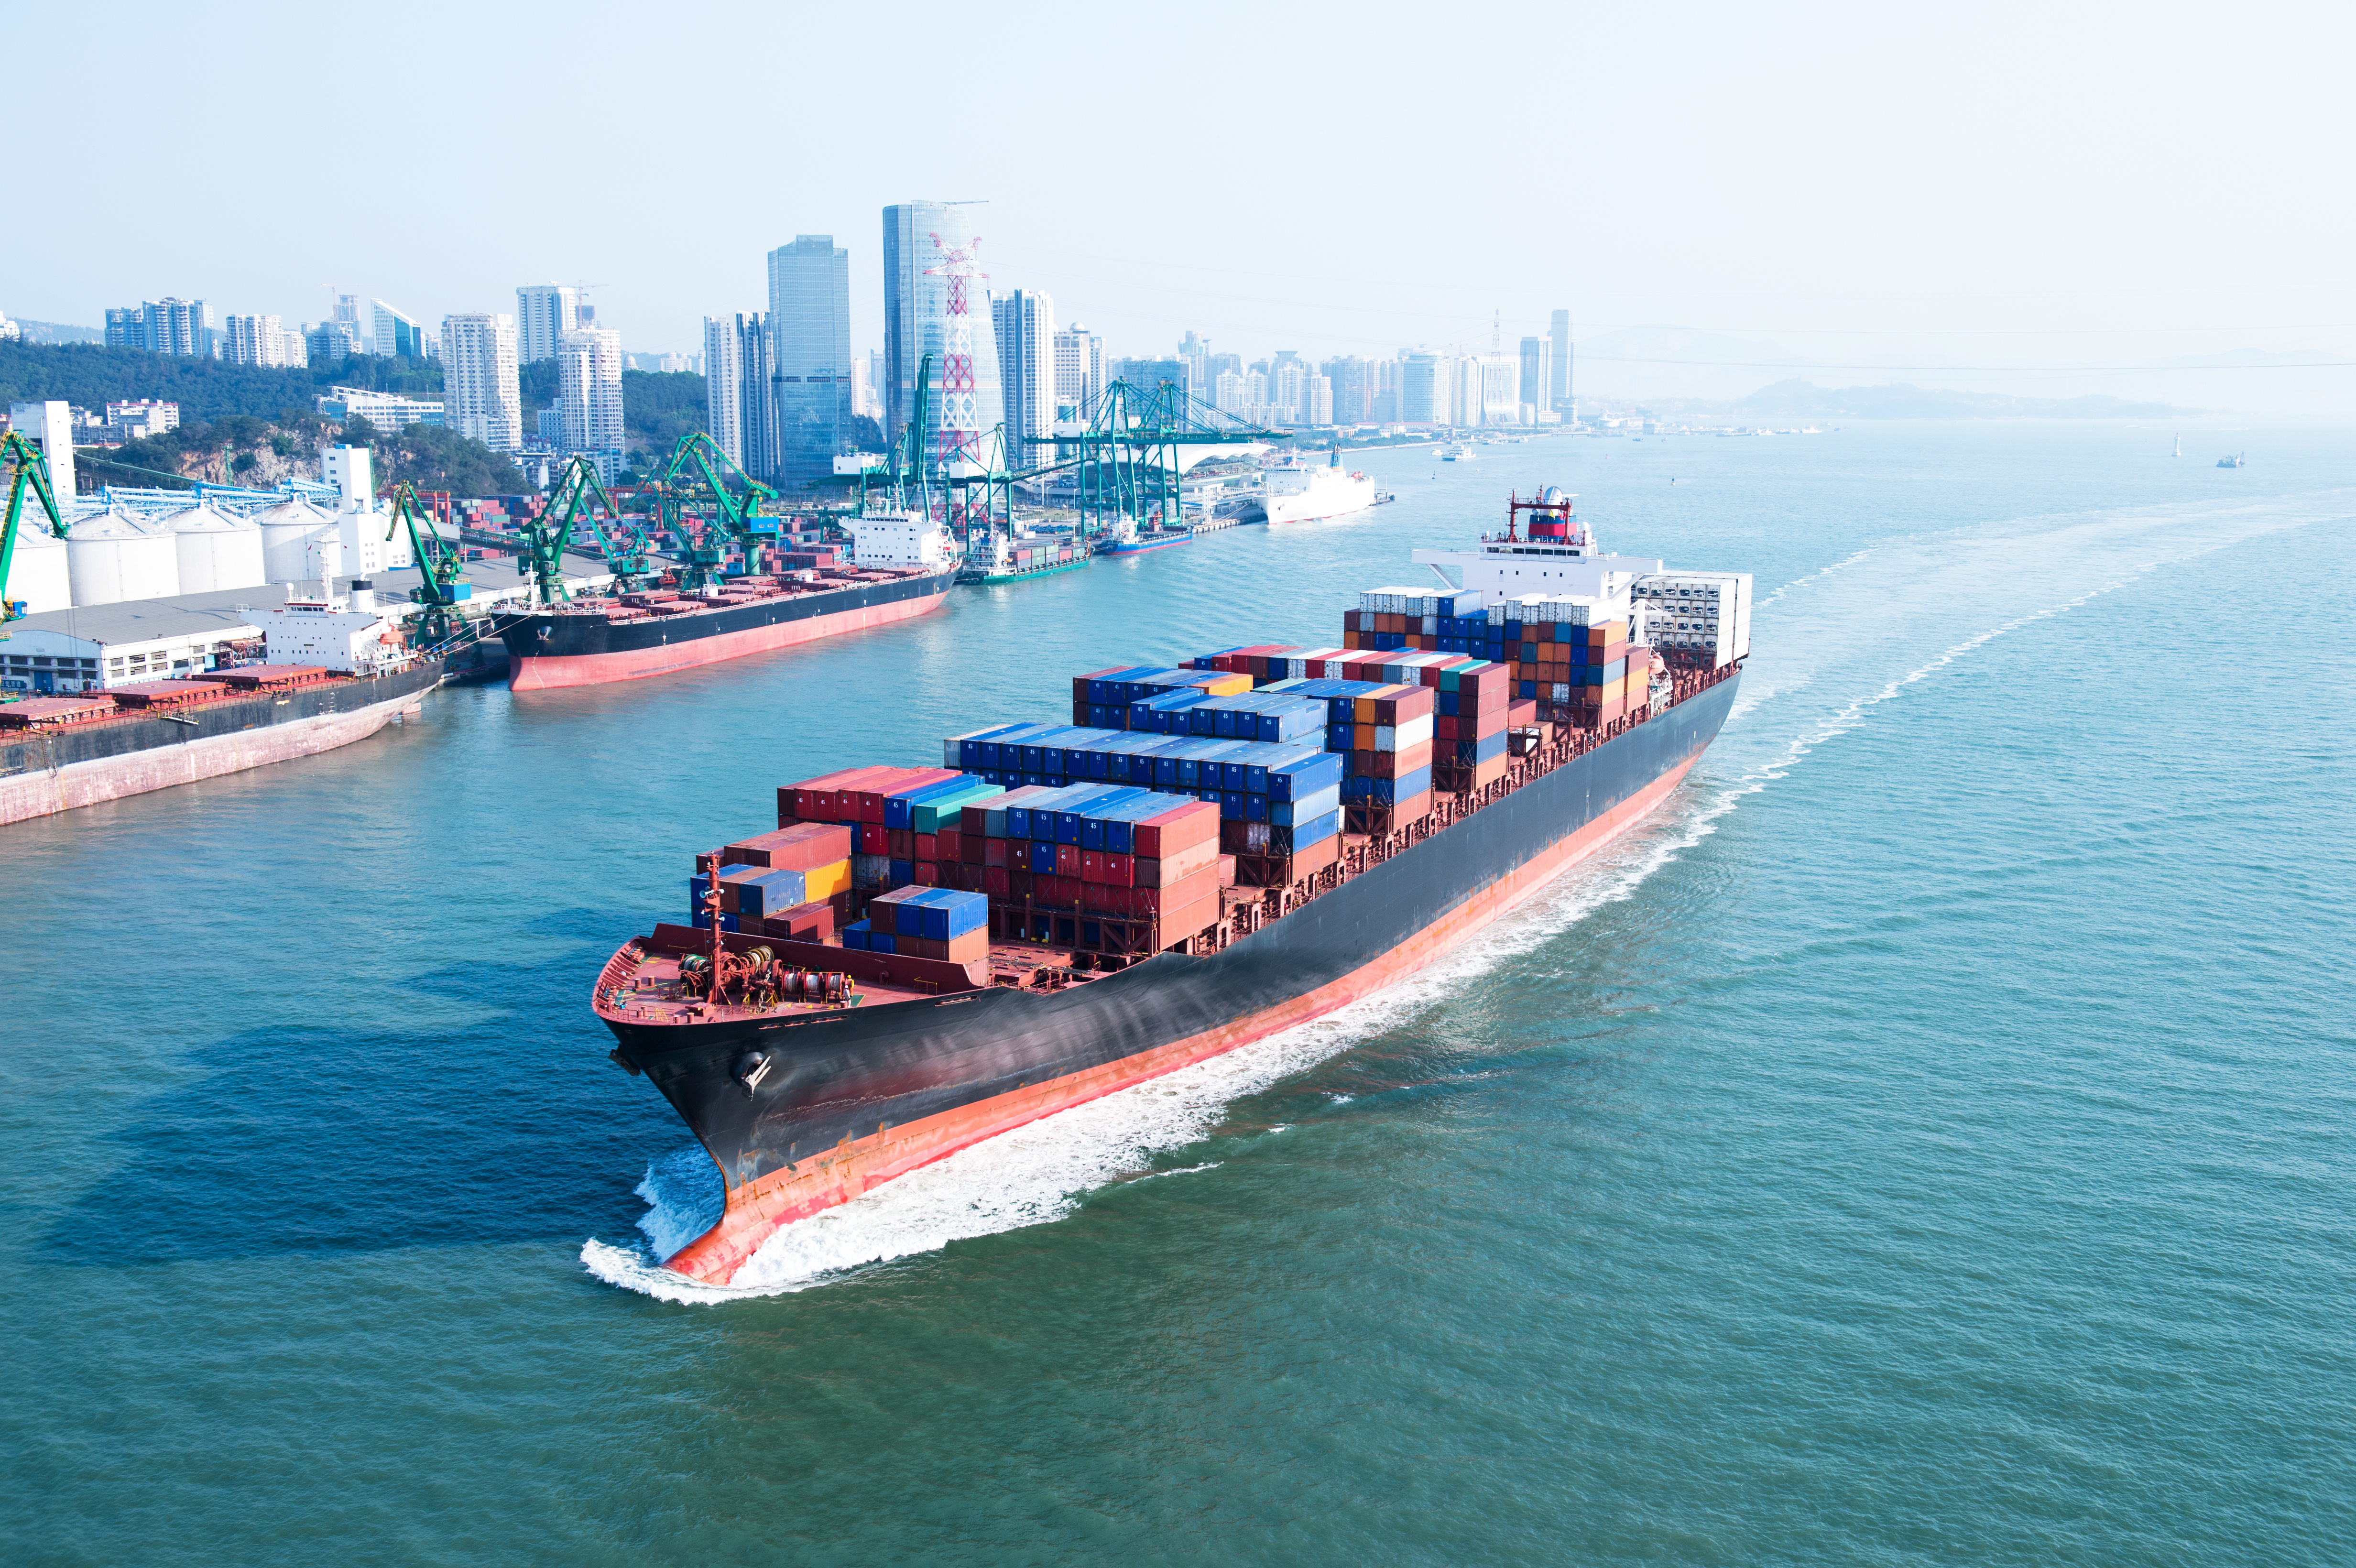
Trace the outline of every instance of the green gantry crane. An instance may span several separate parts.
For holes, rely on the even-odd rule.
[[[435,651],[465,638],[470,628],[460,624],[454,588],[460,582],[464,564],[462,545],[444,537],[430,526],[419,526],[424,509],[412,483],[402,480],[391,494],[393,507],[386,538],[389,542],[405,522],[423,582],[410,592],[411,601],[423,607],[412,637],[412,645],[422,651]]]
[[[19,432],[11,431],[0,439],[0,463],[13,466],[5,520],[0,527],[0,623],[22,618],[25,602],[7,599],[5,591],[27,485],[33,488],[48,518],[53,537],[65,539],[69,532],[61,517],[49,480],[46,460]]]
[[[548,504],[540,516],[519,529],[541,603],[553,604],[570,599],[562,574],[562,556],[576,544],[574,529],[592,500],[603,506],[613,533],[598,528],[593,512],[585,519],[596,544],[621,590],[635,589],[656,573],[648,560],[653,545],[643,529],[624,521],[590,458],[575,453],[550,489]]]
[[[761,515],[762,503],[777,501],[776,492],[751,476],[701,431],[683,435],[659,476],[648,487],[655,494],[655,522],[673,534],[687,562],[680,574],[682,589],[698,592],[719,579],[728,544],[752,545],[777,534],[777,519]],[[700,537],[690,529],[687,506],[708,489],[715,516]],[[723,471],[733,473],[744,488],[741,501],[723,478]]]

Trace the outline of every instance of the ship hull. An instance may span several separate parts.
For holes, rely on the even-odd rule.
[[[13,823],[330,751],[370,736],[445,678],[440,665],[424,665],[398,674],[201,705],[178,715],[66,727],[0,740],[0,824]]]
[[[1119,556],[1144,553],[1194,542],[1194,534],[1190,531],[1162,537],[1141,537],[1134,540],[1119,541],[1108,540],[1097,546],[1097,554],[1108,556]]]
[[[1740,681],[1731,677],[1495,801],[1207,958],[1164,954],[1123,972],[1046,994],[1002,987],[864,1010],[686,1025],[642,1025],[605,1013],[622,1057],[663,1093],[720,1167],[728,1198],[721,1222],[668,1262],[679,1274],[724,1284],[774,1231],[998,1133],[1247,1044],[1358,1000],[1423,967],[1527,898],[1666,799],[1721,726]],[[749,1093],[739,1081],[755,1052],[772,1063]]]
[[[594,615],[547,613],[523,616],[503,627],[502,637],[510,656],[510,686],[519,692],[648,678],[905,620],[939,608],[953,580],[949,572],[936,572],[888,583],[864,584],[823,595],[767,600],[725,609],[616,624]]]

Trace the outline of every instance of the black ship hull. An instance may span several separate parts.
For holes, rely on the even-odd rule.
[[[902,620],[938,608],[954,579],[951,572],[917,573],[888,581],[855,583],[819,593],[789,595],[714,609],[614,622],[602,613],[552,612],[521,615],[503,624],[501,635],[510,656],[510,687],[520,691],[645,678]]]

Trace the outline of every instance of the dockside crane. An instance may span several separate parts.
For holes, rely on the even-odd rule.
[[[638,587],[654,573],[647,560],[653,546],[642,528],[625,522],[590,458],[575,453],[550,489],[548,503],[538,518],[529,521],[519,531],[541,603],[553,604],[571,598],[562,580],[562,559],[566,550],[576,547],[574,525],[584,520],[619,589],[626,591]],[[590,502],[602,505],[612,531],[598,528]]]
[[[25,494],[28,485],[33,489],[48,521],[52,536],[63,540],[68,535],[49,481],[46,459],[19,432],[11,431],[0,439],[0,463],[13,466],[4,525],[0,523],[0,623],[23,618],[25,602],[6,597],[6,587],[20,524]]]
[[[751,476],[704,432],[698,430],[681,437],[659,477],[646,487],[653,493],[655,520],[672,533],[688,562],[681,573],[681,587],[694,592],[717,581],[729,542],[748,546],[776,531],[776,519],[761,515],[761,505],[777,501],[776,492]],[[689,527],[689,504],[708,490],[717,527],[704,529],[700,539]],[[722,474],[733,473],[743,487],[743,499],[732,493]]]
[[[460,582],[464,563],[462,545],[445,538],[430,526],[420,527],[425,508],[412,483],[403,480],[391,492],[392,509],[386,538],[390,542],[405,522],[422,580],[420,586],[410,591],[411,601],[423,607],[412,635],[412,645],[421,650],[435,650],[460,639],[468,629],[456,613],[455,586]]]

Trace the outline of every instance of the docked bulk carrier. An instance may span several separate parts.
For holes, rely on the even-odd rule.
[[[1452,586],[1367,591],[1337,647],[1244,646],[1203,656],[1180,667],[1112,668],[1075,678],[1071,722],[1005,723],[948,740],[940,768],[866,766],[780,788],[775,829],[697,856],[682,916],[624,944],[595,979],[592,1006],[616,1036],[615,1061],[663,1093],[715,1161],[726,1188],[724,1214],[666,1263],[683,1276],[725,1284],[774,1231],[989,1136],[1312,1019],[1411,974],[1522,901],[1666,798],[1725,722],[1746,653],[1747,576],[1661,573],[1657,563],[1600,555],[1561,492],[1514,502],[1492,571],[1547,571],[1545,587]],[[1718,596],[1706,616],[1690,585],[1707,580]]]
[[[501,635],[509,654],[511,688],[531,690],[649,677],[914,617],[939,607],[956,578],[957,564],[948,535],[918,511],[859,516],[844,524],[854,541],[850,561],[779,575],[734,577],[695,594],[651,590],[543,608],[502,623]]]
[[[105,686],[93,667],[80,691],[35,696],[0,705],[0,824],[16,822],[333,750],[376,733],[398,715],[419,709],[422,696],[458,673],[459,657],[419,656],[406,646],[397,622],[376,608],[368,583],[356,582],[348,595],[296,600],[256,613],[268,659],[165,678]]]

